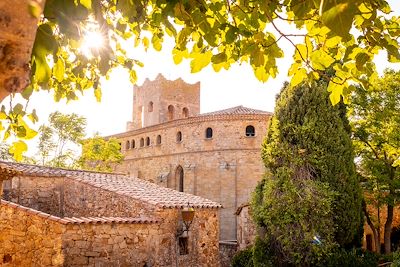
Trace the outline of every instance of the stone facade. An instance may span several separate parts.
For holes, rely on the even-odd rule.
[[[257,229],[255,224],[252,219],[250,211],[250,207],[249,204],[245,204],[238,208],[236,212],[238,223],[237,235],[238,237],[237,242],[238,246],[238,250],[242,250],[254,244],[255,239],[257,235]]]
[[[236,240],[237,224],[235,212],[240,205],[248,202],[249,196],[264,173],[264,167],[260,154],[262,140],[266,134],[268,122],[271,114],[267,112],[246,108],[241,106],[225,110],[203,114],[199,114],[200,106],[199,96],[200,90],[199,84],[191,85],[185,83],[181,80],[169,81],[159,75],[155,81],[147,81],[140,87],[136,86],[134,93],[134,110],[132,123],[128,123],[128,131],[112,136],[119,139],[125,159],[123,163],[115,167],[115,171],[127,173],[132,176],[147,180],[162,186],[204,197],[222,204],[223,208],[220,213],[221,224],[220,235],[220,240]],[[179,111],[169,120],[162,116],[167,113],[170,106],[174,106],[173,111]],[[138,113],[139,107],[147,106],[153,102],[153,109]],[[182,114],[184,108],[189,109],[187,118]],[[138,123],[139,117],[144,123]],[[161,115],[153,115],[154,112]]]
[[[5,190],[0,208],[0,265],[7,263],[12,266],[166,266],[220,266],[219,255],[219,219],[218,212],[219,204],[202,198],[162,187],[137,179],[120,175],[66,170],[3,162],[0,166],[0,171],[6,169],[18,169],[21,173],[8,181],[3,182]],[[184,228],[180,210],[188,204],[195,209],[195,215],[189,231],[181,233]],[[47,262],[41,263],[45,257]]]

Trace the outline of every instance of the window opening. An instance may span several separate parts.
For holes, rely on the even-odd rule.
[[[182,135],[181,131],[178,131],[177,133],[176,140],[177,142],[181,142],[182,140]]]
[[[184,172],[182,167],[180,166],[178,166],[176,170],[175,176],[177,181],[178,181],[178,191],[180,192],[184,192]]]
[[[146,146],[150,146],[150,144],[151,142],[149,137],[147,137],[146,140]]]
[[[144,138],[141,138],[140,141],[140,147],[143,147],[144,145]]]
[[[153,112],[153,103],[151,100],[148,105],[148,112]]]
[[[135,140],[132,140],[131,143],[132,150],[133,149],[135,148]]]
[[[184,118],[188,118],[189,116],[189,112],[188,108],[184,107],[182,111],[182,117]]]
[[[130,149],[130,141],[128,141],[130,140],[126,141],[126,148],[125,146],[126,150]]]
[[[206,138],[212,138],[213,134],[213,132],[212,128],[208,127],[206,130]]]
[[[254,136],[255,136],[255,130],[254,126],[250,125],[249,124],[246,128],[246,135],[247,137]]]
[[[174,118],[174,107],[173,105],[169,105],[168,108],[168,120],[173,120]]]
[[[161,144],[161,135],[158,135],[156,141],[157,144]]]
[[[179,237],[178,241],[179,245],[179,254],[181,255],[185,255],[189,254],[188,243],[189,243],[188,241],[188,237]]]

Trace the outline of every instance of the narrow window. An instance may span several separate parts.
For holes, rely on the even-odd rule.
[[[158,135],[156,141],[156,142],[158,145],[161,144],[161,135]]]
[[[125,145],[126,150],[130,149],[130,141],[128,141],[130,140],[126,141],[126,147]]]
[[[148,112],[153,112],[153,103],[151,100],[148,105]]]
[[[176,140],[177,142],[181,142],[182,140],[182,135],[181,131],[178,131],[176,136]]]
[[[179,192],[183,192],[184,190],[184,172],[182,167],[180,166],[178,166],[175,173],[175,178],[177,182],[178,188],[177,188]]]
[[[247,137],[255,136],[255,130],[254,126],[250,125],[249,124],[246,128],[246,133],[245,133]]]
[[[212,138],[213,134],[213,132],[212,128],[208,127],[206,130],[206,137],[207,139]]]
[[[147,137],[146,140],[146,146],[150,146],[150,144],[151,142],[149,137]]]
[[[140,141],[140,147],[143,147],[144,145],[144,138],[141,138]]]
[[[135,140],[132,140],[131,143],[132,150],[133,149],[135,148]]]
[[[168,108],[168,120],[173,120],[174,118],[174,107],[173,105],[169,105]]]
[[[179,237],[178,241],[179,245],[179,254],[181,255],[185,255],[189,254],[188,245],[188,237],[181,237],[183,236]]]
[[[188,118],[189,116],[189,112],[188,108],[184,107],[182,111],[182,117],[184,118]]]

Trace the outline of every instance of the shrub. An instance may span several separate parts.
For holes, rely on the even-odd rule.
[[[250,247],[236,253],[232,259],[232,267],[253,267],[252,256],[253,256],[252,247]]]
[[[349,250],[341,249],[337,249],[328,257],[324,260],[323,260],[318,263],[318,267],[373,267],[378,266],[379,259],[378,255],[372,252],[359,249],[353,249]]]

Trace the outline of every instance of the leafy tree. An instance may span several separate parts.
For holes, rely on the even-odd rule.
[[[361,193],[355,171],[353,150],[350,138],[349,126],[345,114],[343,105],[332,106],[329,100],[329,94],[326,89],[327,83],[322,80],[314,83],[310,86],[304,83],[295,87],[285,85],[277,100],[274,116],[271,121],[268,133],[263,145],[262,155],[266,167],[268,171],[255,190],[252,202],[254,218],[258,225],[262,226],[266,232],[264,239],[270,244],[278,262],[282,264],[302,265],[307,266],[327,254],[336,245],[346,247],[354,243],[357,238],[361,238],[359,230],[362,224],[361,211]]]
[[[261,1],[235,0],[112,0],[108,1],[92,0],[47,0],[44,8],[34,1],[29,1],[29,7],[0,5],[1,13],[10,14],[6,17],[11,21],[2,29],[7,37],[0,46],[8,51],[6,60],[1,59],[0,90],[19,91],[25,89],[23,96],[28,99],[32,92],[40,88],[54,90],[56,99],[76,100],[77,93],[93,87],[97,99],[101,98],[99,78],[107,75],[115,66],[123,66],[129,69],[132,83],[136,81],[136,69],[142,65],[138,60],[128,58],[120,43],[124,39],[147,48],[151,46],[156,50],[161,50],[166,34],[175,39],[175,46],[172,53],[175,62],[179,63],[184,59],[190,60],[191,72],[197,72],[209,64],[217,71],[223,68],[227,69],[234,63],[249,63],[260,82],[277,75],[276,59],[283,57],[282,39],[294,47],[293,62],[288,74],[291,78],[291,85],[296,86],[304,80],[318,80],[322,75],[330,81],[328,87],[332,103],[338,103],[342,96],[346,98],[354,82],[366,87],[378,77],[373,60],[376,54],[383,49],[387,52],[389,61],[397,63],[400,59],[398,38],[400,34],[398,17],[389,17],[391,10],[386,0],[275,0]],[[6,126],[6,133],[16,135],[20,139],[29,138],[25,116],[32,115],[32,122],[36,121],[34,114],[15,104],[9,110],[2,108],[0,118]],[[104,46],[85,55],[80,47],[85,32],[99,30],[106,41]],[[31,17],[40,18],[35,41],[31,38],[21,39],[14,30],[22,24],[28,28],[38,20]],[[13,147],[17,156],[26,148],[20,140]],[[19,46],[24,47],[32,57],[20,58]],[[288,33],[284,24],[295,25],[300,31]],[[326,77],[324,70],[328,68],[336,69],[335,76]],[[8,67],[12,62],[18,62],[19,69]],[[31,15],[24,19],[24,10],[29,10]],[[30,85],[19,77],[30,77]],[[27,23],[13,23],[16,18]]]
[[[82,153],[79,162],[80,167],[84,169],[100,171],[111,171],[114,164],[122,162],[123,158],[123,154],[121,152],[121,148],[119,143],[117,139],[113,138],[107,140],[97,135],[92,138],[86,139],[82,142]]]
[[[38,148],[41,165],[44,165],[58,167],[73,167],[76,160],[76,156],[77,152],[73,150],[73,146],[77,147],[85,136],[86,118],[80,116],[76,114],[63,114],[57,111],[49,114],[49,125],[42,125],[40,128],[40,134]]]
[[[350,112],[354,143],[359,161],[358,162],[359,171],[363,178],[362,184],[366,197],[367,203],[378,210],[385,209],[387,216],[384,225],[381,221],[381,216],[373,215],[368,212],[367,207],[364,208],[368,223],[374,234],[374,238],[377,248],[380,248],[380,230],[382,225],[384,229],[384,236],[385,252],[390,254],[391,248],[391,243],[390,238],[392,230],[393,217],[395,216],[395,209],[399,204],[400,196],[399,192],[400,188],[400,135],[399,131],[400,127],[400,72],[389,70],[375,84],[366,90],[360,88],[353,94]]]

